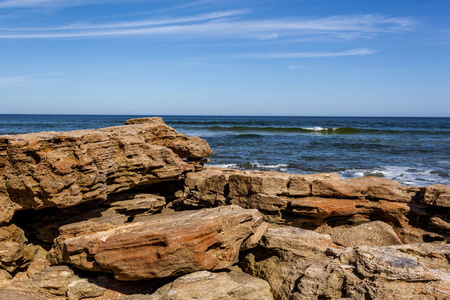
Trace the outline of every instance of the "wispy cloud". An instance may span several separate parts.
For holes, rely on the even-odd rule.
[[[252,59],[283,59],[306,58],[310,58],[333,57],[347,56],[368,55],[373,54],[378,51],[364,48],[362,49],[354,49],[345,51],[335,52],[306,52],[284,53],[252,53],[240,54],[229,56],[233,58]],[[295,66],[291,69],[296,68]]]
[[[410,29],[414,24],[413,20],[402,18],[389,18],[381,16],[368,15],[352,16],[338,16],[326,18],[304,19],[282,19],[244,20],[235,18],[250,12],[246,10],[228,10],[178,18],[143,20],[98,24],[92,24],[80,23],[48,28],[29,29],[23,28],[0,29],[0,39],[6,39],[69,38],[127,36],[139,35],[153,36],[162,35],[166,36],[179,35],[186,37],[230,37],[234,38],[241,37],[263,39],[297,39],[303,37],[320,39],[324,36],[333,36],[340,39],[347,39],[352,36],[360,38],[382,33],[392,33]]]
[[[39,75],[34,75],[14,76],[0,77],[0,87],[1,87],[20,84],[24,84],[24,83],[40,79],[44,79],[53,77],[57,77],[66,75],[66,73],[48,73]]]
[[[132,0],[4,0],[0,2],[0,8],[18,8],[41,7],[55,7],[72,6],[91,5],[95,4],[114,3],[129,2]]]

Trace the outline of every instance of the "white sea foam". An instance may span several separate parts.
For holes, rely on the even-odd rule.
[[[242,164],[208,164],[208,166],[215,167],[219,167],[235,169],[255,170],[264,171],[274,171],[287,172],[288,170],[288,164],[263,164],[256,161],[252,162],[250,162]]]
[[[415,186],[421,186],[433,184],[437,182],[448,185],[450,184],[450,179],[447,174],[439,171],[417,167],[391,166],[385,166],[385,167],[370,169],[351,169],[339,172],[340,177],[349,178],[367,176],[376,176],[398,181],[403,184]]]
[[[316,131],[327,131],[328,129],[329,128],[319,127],[306,127],[303,129],[307,130]]]

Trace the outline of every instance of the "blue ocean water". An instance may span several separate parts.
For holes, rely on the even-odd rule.
[[[304,174],[323,172],[335,172],[345,178],[361,176],[377,176],[397,180],[404,184],[419,186],[434,184],[450,184],[450,118],[393,118],[371,117],[280,117],[206,116],[163,116],[164,121],[178,131],[190,136],[199,136],[209,143],[214,152],[209,165],[221,166],[240,169],[277,171]],[[121,125],[128,119],[143,116],[107,115],[0,115],[0,135],[44,131],[66,131],[80,129],[89,129]]]

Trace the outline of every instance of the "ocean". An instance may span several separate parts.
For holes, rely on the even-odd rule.
[[[364,176],[376,176],[396,180],[406,185],[421,186],[433,184],[443,184],[450,185],[450,118],[406,118],[362,117],[267,117],[245,116],[162,116],[166,124],[189,136],[199,136],[209,143],[214,152],[208,165],[248,170],[275,171],[302,174],[308,174],[322,172],[334,172],[345,178]],[[0,135],[45,131],[66,131],[82,129],[90,129],[121,125],[128,119],[144,116],[116,115],[0,115]]]

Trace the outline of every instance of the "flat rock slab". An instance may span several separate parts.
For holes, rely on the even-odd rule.
[[[233,270],[230,272],[213,273],[208,271],[201,271],[180,277],[173,282],[166,285],[157,290],[154,294],[142,299],[153,300],[186,300],[201,299],[205,300],[222,299],[259,300],[273,300],[269,284],[265,281],[237,270]],[[132,296],[126,300],[133,300]]]
[[[196,137],[186,137],[165,124],[160,118],[153,118],[152,122],[92,130],[83,130],[68,132],[48,132],[0,136],[0,222],[9,222],[15,211],[25,209],[39,209],[52,206],[67,207],[93,200],[105,200],[107,195],[127,190],[138,186],[149,185],[161,181],[177,179],[185,172],[196,168],[182,159],[197,160],[212,153],[208,143]]]
[[[118,280],[134,280],[175,276],[202,270],[218,270],[227,268],[236,263],[241,247],[246,248],[252,245],[256,245],[254,234],[263,235],[261,228],[267,227],[261,215],[256,209],[243,209],[237,206],[227,206],[218,208],[179,212],[168,215],[160,214],[151,216],[143,221],[114,226],[105,230],[100,226],[96,232],[95,223],[86,230],[85,222],[67,225],[60,228],[61,235],[56,239],[54,247],[50,254],[55,262],[71,264],[80,269],[95,271],[113,272]]]
[[[319,231],[328,234],[329,234],[335,243],[345,247],[349,247],[359,245],[384,246],[393,245],[400,245],[402,243],[398,236],[390,225],[381,221],[375,221],[348,228],[349,227],[341,226],[333,228],[325,228]]]

